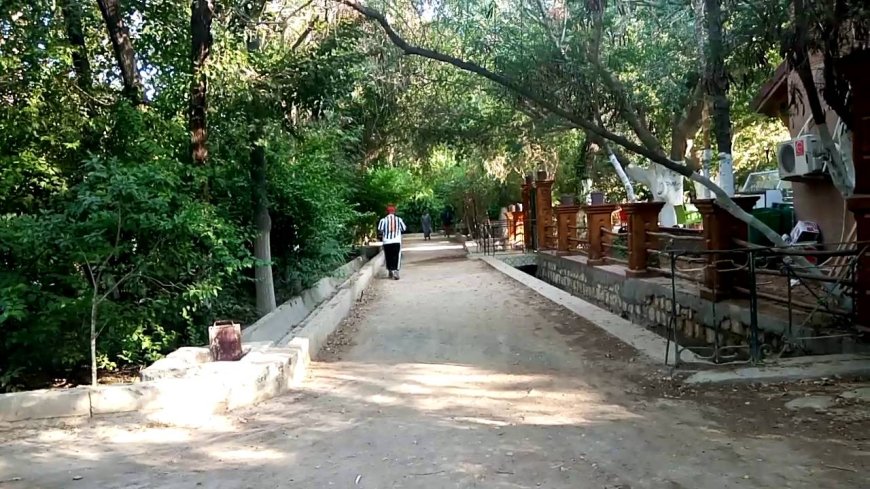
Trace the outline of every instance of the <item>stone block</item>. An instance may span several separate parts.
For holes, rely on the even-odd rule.
[[[188,419],[195,416],[225,412],[228,389],[225,379],[206,375],[179,379],[165,379],[133,385],[138,392],[141,412],[162,412],[170,419]],[[236,365],[240,362],[218,362],[210,365]]]
[[[91,391],[91,400],[93,415],[131,412],[140,410],[144,404],[146,395],[148,389],[146,385],[142,384],[129,384],[127,385],[120,385],[102,386],[95,388]]]
[[[80,387],[72,389],[41,390],[0,394],[0,422],[11,422],[27,420],[85,416],[89,416],[91,408],[90,399],[90,391],[88,387]]]
[[[715,342],[716,334],[714,330],[710,328],[705,328],[705,340],[708,344],[713,345]]]
[[[211,361],[211,354],[209,348],[203,347],[182,347],[166,355],[167,358],[179,359],[193,365],[205,363]]]
[[[258,341],[277,341],[288,334],[291,329],[298,324],[308,316],[311,310],[301,297],[296,297],[284,303],[279,308],[263,317],[250,326],[244,329],[242,333],[242,338],[244,342]]]

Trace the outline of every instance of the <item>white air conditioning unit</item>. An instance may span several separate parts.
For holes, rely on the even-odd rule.
[[[803,177],[823,174],[826,168],[827,157],[817,137],[813,135],[804,135],[796,139],[779,144],[777,153],[779,173],[781,180],[795,180]]]

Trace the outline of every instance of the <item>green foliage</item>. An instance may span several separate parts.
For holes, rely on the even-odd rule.
[[[121,1],[149,103],[131,108],[120,93],[119,71],[96,3],[11,0],[0,9],[0,390],[34,387],[56,377],[76,378],[87,369],[90,314],[96,311],[100,368],[147,363],[179,345],[203,343],[207,325],[217,319],[255,320],[252,244],[257,232],[253,217],[252,147],[266,148],[266,198],[272,223],[271,248],[278,301],[284,301],[340,265],[372,234],[386,204],[394,202],[412,231],[419,231],[421,215],[428,211],[437,227],[445,207],[455,210],[455,223],[474,227],[520,199],[522,175],[544,168],[557,176],[555,195],[599,189],[619,201],[625,193],[602,149],[593,147],[584,132],[482,78],[416,57],[402,56],[375,26],[316,2],[268,0],[260,22],[249,25],[237,13],[249,7],[243,1],[217,2],[212,30],[214,41],[204,73],[208,80],[208,162],[202,167],[191,165],[187,119],[191,77],[189,1]],[[688,103],[702,66],[689,2],[607,2],[598,24],[588,2],[569,3],[543,13],[539,2],[511,0],[506,3],[447,1],[434,4],[434,19],[423,19],[405,2],[388,2],[391,17],[410,40],[477,62],[508,77],[559,106],[594,120],[633,140],[638,139],[625,118],[625,108],[587,54],[599,51],[602,68],[623,84],[638,116],[654,135],[667,143],[675,120]],[[781,134],[781,128],[753,114],[749,102],[777,60],[775,41],[787,22],[787,1],[765,2],[767,9],[740,0],[725,3],[735,142],[735,164],[740,174],[767,166],[766,151]],[[83,47],[72,42],[62,5],[80,8]],[[78,72],[82,52],[91,69],[89,78]]]

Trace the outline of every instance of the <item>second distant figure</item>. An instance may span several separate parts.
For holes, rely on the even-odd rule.
[[[424,240],[431,240],[432,226],[432,221],[430,216],[428,212],[425,212],[421,219],[421,223],[422,231],[424,236]]]

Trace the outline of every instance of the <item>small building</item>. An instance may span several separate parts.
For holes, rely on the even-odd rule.
[[[814,221],[819,225],[825,243],[832,244],[849,237],[849,231],[854,227],[856,231],[849,240],[861,243],[870,242],[870,67],[870,44],[866,40],[846,50],[836,61],[840,70],[848,79],[851,90],[851,125],[852,155],[855,173],[855,185],[853,195],[845,200],[829,178],[825,176],[792,180],[793,198],[797,219]],[[806,100],[806,92],[796,73],[784,62],[777,69],[772,79],[763,86],[752,103],[757,112],[782,119],[793,139],[803,131],[817,132]],[[865,255],[859,260],[857,284],[858,323],[865,325],[870,323],[870,257]],[[810,62],[818,87],[823,87],[823,58],[815,55]],[[840,117],[826,105],[820,92],[820,97],[827,116],[827,127],[833,132]]]
[[[845,239],[855,222],[841,194],[832,182],[829,176],[814,176],[791,180],[796,219],[816,222],[821,230],[823,241],[828,244],[837,243]],[[753,101],[753,108],[758,112],[767,116],[779,118],[788,129],[792,140],[804,133],[815,133],[816,129],[807,103],[804,88],[796,73],[790,70],[786,62],[782,62],[776,70],[773,77],[763,86]],[[827,125],[830,132],[834,133],[839,120],[838,114],[824,105],[824,98],[819,94],[827,115]],[[814,59],[813,69],[817,80],[821,80],[822,61],[819,57]]]

